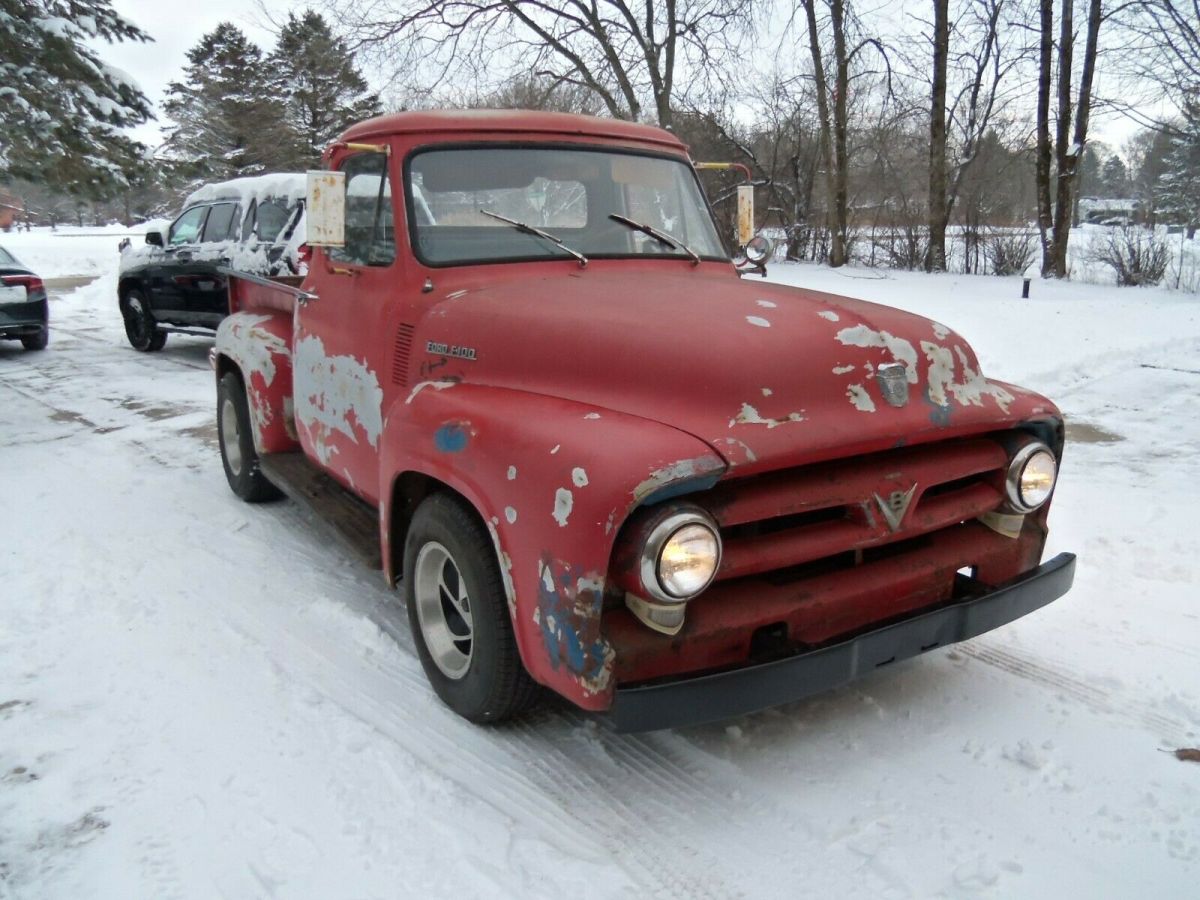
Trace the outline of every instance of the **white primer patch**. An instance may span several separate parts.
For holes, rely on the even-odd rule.
[[[271,386],[276,374],[274,356],[279,355],[289,359],[291,352],[284,338],[259,327],[273,320],[273,316],[238,313],[225,318],[219,325],[215,341],[217,350],[237,361],[248,381],[248,372],[261,372],[265,386]]]
[[[557,454],[561,446],[562,445],[555,445],[550,451],[551,456],[552,455]]]
[[[724,444],[730,447],[740,447],[744,454],[747,462],[753,462],[757,461],[757,457],[753,450],[744,442],[735,438],[728,437],[717,439],[715,443],[720,444]]]
[[[751,324],[760,327],[766,328],[770,327],[770,322],[764,318],[756,316],[747,316],[746,321]]]
[[[1001,411],[1007,414],[1014,397],[1008,390],[989,381],[978,371],[971,368],[965,352],[958,346],[954,345],[954,352],[962,369],[962,381],[955,381],[955,358],[947,348],[928,342],[921,342],[922,349],[929,360],[929,394],[931,402],[944,406],[948,404],[947,392],[961,405],[982,406],[982,397],[989,396],[996,402]]]
[[[938,340],[942,340],[946,338],[949,333],[949,329],[944,325],[937,322],[932,322],[932,330],[935,336]]]
[[[507,470],[507,480],[511,481],[516,479],[517,475],[517,469],[514,465],[510,465]]]
[[[572,478],[573,484],[577,487],[583,487],[588,485],[589,481],[585,470],[581,467],[575,467],[572,471]]]
[[[383,392],[375,375],[360,361],[350,356],[326,356],[322,338],[307,335],[296,343],[294,363],[294,395],[297,418],[311,431],[319,425],[327,431],[339,431],[357,444],[356,429],[361,429],[372,447],[377,446],[382,429],[382,410]]]
[[[595,420],[601,418],[601,414],[597,412],[592,412],[587,414],[582,418],[589,420]]]
[[[505,509],[505,518],[509,524],[514,524],[517,519],[517,511],[511,506],[507,506]]]
[[[764,308],[770,308],[772,309],[777,307],[777,304],[771,301],[761,299],[756,301],[757,305]]]
[[[917,352],[910,342],[902,338],[898,338],[884,331],[877,331],[865,325],[860,325],[843,329],[836,334],[837,340],[844,345],[866,348],[874,347],[886,349],[896,361],[902,362],[906,365],[908,382],[915,385],[918,381],[917,364]]]
[[[573,495],[571,491],[565,488],[558,488],[555,495],[554,509],[552,515],[561,527],[566,526],[573,507]]]
[[[838,314],[830,310],[823,310],[817,314],[822,318],[832,322],[837,322],[841,320]]]
[[[451,381],[423,381],[414,386],[405,402],[407,404],[411,404],[416,396],[428,387],[438,391],[444,390],[456,386],[459,382]]]
[[[761,389],[763,397],[770,397],[773,393],[772,389],[765,387]]]
[[[875,412],[876,408],[872,399],[865,389],[862,384],[852,384],[847,389],[847,394],[853,406],[857,409],[864,412]]]
[[[838,375],[850,373],[857,368],[853,365],[845,365],[843,366],[835,366],[832,370],[833,373]]]
[[[736,425],[743,424],[764,424],[770,429],[792,422],[805,421],[802,412],[792,412],[781,418],[768,418],[761,416],[756,408],[747,403],[743,403],[741,410],[735,418],[730,420],[728,427],[732,428]]]

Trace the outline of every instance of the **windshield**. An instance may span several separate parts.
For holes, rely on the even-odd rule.
[[[611,257],[663,257],[693,260],[686,247],[705,259],[727,259],[692,168],[680,159],[617,152],[526,147],[430,150],[414,154],[408,165],[409,212],[416,256],[429,266],[571,257],[562,246],[519,229],[499,217],[542,230],[589,259]],[[658,230],[673,239],[676,247],[611,218],[614,214]]]

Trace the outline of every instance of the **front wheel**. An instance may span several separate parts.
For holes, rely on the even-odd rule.
[[[410,624],[423,669],[439,698],[458,714],[475,723],[501,722],[530,706],[538,689],[524,668],[517,649],[504,590],[493,545],[473,512],[456,498],[437,493],[424,500],[415,513],[406,538],[404,550],[404,591]]]
[[[126,335],[132,347],[141,352],[154,352],[162,349],[166,342],[167,334],[159,328],[147,301],[140,291],[132,290],[126,295],[122,308]]]
[[[228,372],[218,381],[217,412],[217,428],[222,461],[229,486],[237,496],[248,502],[261,502],[275,499],[281,496],[280,491],[261,472],[258,456],[253,443],[246,392],[240,377],[234,372]]]

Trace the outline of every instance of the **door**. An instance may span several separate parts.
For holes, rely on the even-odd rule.
[[[156,261],[149,268],[147,281],[148,301],[157,318],[171,321],[186,313],[188,308],[186,283],[177,280],[181,266],[186,264],[199,241],[209,207],[203,205],[188,208],[173,222],[168,231],[167,244]]]
[[[343,157],[335,168],[346,173],[345,247],[326,249],[310,268],[309,279],[318,298],[297,307],[293,365],[296,421],[302,448],[340,482],[374,504],[379,500],[378,446],[382,431],[383,393],[390,344],[385,335],[388,308],[400,291],[402,282],[395,239],[397,214],[391,158],[386,152],[362,151]]]
[[[179,271],[176,277],[185,292],[189,317],[193,324],[215,327],[228,313],[228,299],[226,278],[217,271],[219,267],[231,264],[240,230],[240,206],[232,202],[215,203],[208,213],[198,245],[192,250],[179,252]]]

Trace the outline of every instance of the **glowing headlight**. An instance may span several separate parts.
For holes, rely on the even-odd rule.
[[[721,543],[715,524],[708,516],[699,511],[687,510],[670,515],[657,525],[649,535],[642,553],[641,574],[642,584],[652,598],[665,602],[683,602],[697,595],[707,588],[715,576],[721,560]]]
[[[1032,512],[1045,503],[1053,490],[1056,481],[1057,465],[1054,455],[1044,444],[1034,442],[1025,446],[1015,455],[1009,467],[1006,486],[1007,499],[1012,508],[1021,513]]]

